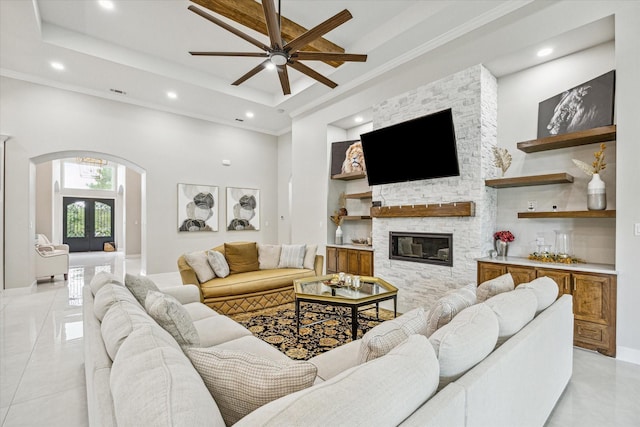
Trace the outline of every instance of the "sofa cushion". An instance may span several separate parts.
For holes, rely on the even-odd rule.
[[[289,245],[284,244],[282,247],[278,268],[303,268],[303,265],[306,248],[306,245],[303,244]]]
[[[186,253],[183,255],[187,263],[195,272],[199,282],[202,283],[206,282],[214,278],[215,274],[209,263],[206,251],[195,251],[190,253]]]
[[[485,304],[493,310],[498,320],[499,332],[496,347],[500,346],[508,339],[515,334],[534,318],[537,305],[537,299],[533,290],[529,289],[524,289],[518,292],[514,291],[501,293],[485,301]]]
[[[281,253],[282,245],[268,244],[258,244],[258,249],[259,269],[273,269],[278,268]]]
[[[111,273],[102,271],[95,274],[95,275],[91,280],[89,285],[94,296],[96,295],[99,289],[108,283],[114,283],[119,285],[124,286],[123,281],[117,276]]]
[[[479,303],[483,302],[492,297],[500,293],[510,291],[514,289],[514,282],[511,273],[507,273],[498,277],[484,282],[479,285],[476,291],[477,298],[477,302]]]
[[[231,274],[239,273],[258,270],[259,266],[257,246],[255,242],[238,242],[234,243],[224,243],[224,255],[228,263]]]
[[[149,291],[146,298],[145,307],[150,316],[174,338],[181,347],[190,346],[198,346],[200,343],[199,335],[194,326],[193,321],[185,308],[173,297],[169,295],[154,291]]]
[[[315,259],[317,252],[318,244],[313,244],[315,245],[306,245],[305,253],[303,263],[303,268],[308,269],[312,269],[312,271],[315,267]]]
[[[278,362],[256,356],[250,353],[214,348],[192,348],[188,350],[188,355],[217,404],[227,425],[232,425],[249,413],[269,402],[289,394],[311,386],[315,380],[317,369],[312,363],[297,361]]]
[[[244,336],[252,335],[248,329],[224,315],[212,316],[194,321],[193,324],[199,336],[201,347],[207,347],[216,345]]]
[[[230,273],[230,268],[225,257],[221,252],[214,250],[210,250],[206,252],[208,262],[215,274],[215,276],[222,278],[227,277]]]
[[[225,426],[224,421],[215,402],[211,397],[202,380],[184,353],[178,348],[166,344],[162,334],[166,332],[160,328],[154,328],[150,326],[143,326],[131,333],[122,345],[112,366],[110,382],[117,422],[118,426],[152,426],[156,427],[191,426]]]
[[[440,370],[439,390],[451,382],[457,379],[491,353],[495,347],[497,341],[499,330],[498,320],[493,310],[484,303],[479,303],[463,310],[446,325],[434,332],[429,338],[439,362]]]
[[[435,303],[426,316],[428,325],[426,333],[427,337],[431,336],[437,329],[447,324],[462,310],[476,303],[476,285],[472,283],[461,288],[448,292]]]
[[[158,292],[159,289],[152,280],[144,276],[140,276],[128,274],[125,274],[125,285],[131,293],[142,306],[144,306],[146,297],[148,291],[151,290]]]
[[[434,394],[437,388],[439,368],[433,349],[425,336],[416,334],[411,336],[384,356],[349,369],[324,382],[274,401],[258,409],[239,421],[236,426],[302,426],[309,427],[370,425],[383,426],[394,426],[399,425]]]
[[[133,295],[124,286],[113,283],[108,283],[100,288],[95,295],[93,309],[94,314],[99,321],[102,321],[106,313],[115,302],[122,301],[128,301],[134,304],[139,304]]]
[[[376,326],[363,335],[360,346],[359,355],[360,364],[385,355],[412,334],[426,334],[427,324],[423,308],[419,307],[409,311],[394,319],[386,321]]]
[[[557,299],[559,291],[558,285],[554,280],[545,276],[537,278],[530,282],[521,284],[516,287],[515,290],[526,289],[531,289],[535,294],[537,298],[537,304],[536,315],[547,308],[549,306]]]

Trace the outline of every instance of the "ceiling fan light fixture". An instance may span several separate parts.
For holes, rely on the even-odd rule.
[[[284,52],[276,51],[272,51],[274,52],[270,52],[270,58],[269,56],[270,61],[273,65],[280,66],[285,65],[288,61],[288,57],[286,53]]]

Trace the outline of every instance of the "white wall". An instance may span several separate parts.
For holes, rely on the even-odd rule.
[[[141,255],[142,224],[141,187],[141,175],[127,167],[126,171],[125,190],[125,227],[126,255]]]

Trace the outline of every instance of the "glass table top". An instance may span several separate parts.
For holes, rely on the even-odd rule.
[[[337,281],[338,275],[320,276],[294,280],[294,289],[297,298],[301,298],[317,300],[341,300],[355,302],[363,302],[369,300],[377,300],[381,297],[390,296],[397,294],[397,288],[382,279],[368,276],[361,276],[360,283],[360,287],[356,289],[352,287],[345,286]]]

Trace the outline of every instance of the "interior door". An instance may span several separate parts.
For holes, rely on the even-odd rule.
[[[63,197],[63,242],[69,245],[70,252],[102,251],[104,247],[104,242],[114,242],[114,199],[102,199],[71,197]]]

